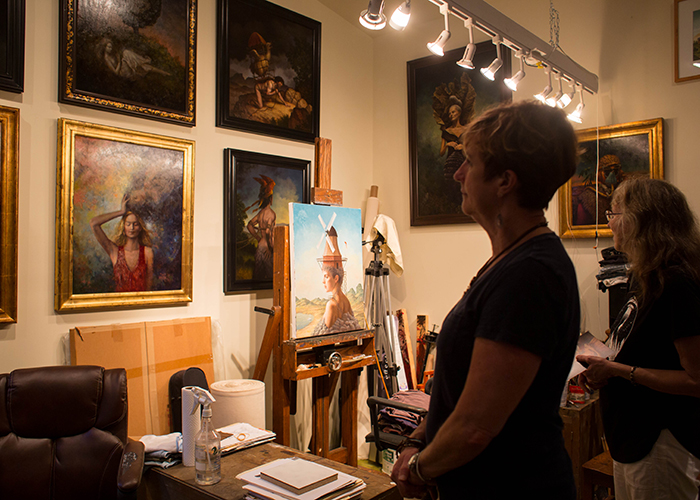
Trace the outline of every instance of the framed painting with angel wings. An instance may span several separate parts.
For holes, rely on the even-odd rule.
[[[408,62],[409,156],[410,160],[411,212],[411,226],[469,223],[474,222],[472,218],[462,213],[460,187],[451,177],[464,160],[460,138],[470,121],[488,107],[512,99],[512,93],[503,83],[503,79],[510,76],[510,52],[506,51],[503,58],[503,67],[497,72],[495,81],[488,80],[481,75],[478,68],[487,66],[496,56],[495,46],[490,41],[477,44],[477,50],[473,61],[476,69],[468,70],[455,64],[464,54],[464,47],[446,52],[442,58],[433,55]]]

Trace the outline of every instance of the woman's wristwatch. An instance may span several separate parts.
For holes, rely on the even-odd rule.
[[[419,480],[425,484],[431,485],[436,484],[429,478],[427,478],[421,474],[419,466],[419,459],[422,451],[419,451],[410,457],[408,465],[410,473],[414,474]]]

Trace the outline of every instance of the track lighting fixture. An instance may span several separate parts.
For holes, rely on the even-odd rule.
[[[567,115],[567,118],[572,121],[578,123],[582,123],[582,112],[585,106],[583,100],[583,94],[582,87],[579,86],[578,89],[579,91],[580,101],[575,110],[571,113]]]
[[[490,80],[494,81],[496,72],[500,69],[503,64],[501,57],[501,40],[500,36],[496,36],[492,39],[495,46],[496,46],[497,56],[489,66],[480,70],[483,75]]]
[[[386,24],[386,18],[383,12],[384,4],[384,0],[369,0],[368,8],[360,13],[359,22],[366,28],[372,30],[380,30],[384,28]]]
[[[558,75],[557,78],[559,86],[559,90],[554,94],[549,96],[544,102],[551,107],[556,107],[560,99],[563,95],[561,78],[562,79],[561,75]]]
[[[411,13],[411,0],[406,0],[395,10],[389,22],[390,26],[395,30],[400,31],[404,29],[407,25],[410,19]]]
[[[434,54],[440,56],[444,56],[444,47],[451,35],[449,28],[449,14],[447,4],[440,7],[440,12],[444,15],[445,27],[440,34],[436,41],[427,44],[428,49]]]
[[[551,78],[551,69],[545,65],[545,73],[548,77],[548,82],[547,86],[543,90],[543,91],[537,94],[533,96],[540,102],[545,103],[546,99],[552,91]]]
[[[520,68],[518,72],[512,77],[504,80],[505,85],[513,91],[517,91],[517,87],[519,83],[526,75],[524,70],[525,54],[519,53],[520,64]]]
[[[463,57],[456,64],[466,69],[474,69],[473,58],[475,54],[476,50],[476,46],[473,40],[473,27],[471,19],[467,18],[465,21],[465,27],[467,27],[469,34],[469,43],[466,48]]]
[[[575,80],[572,84],[572,88],[570,93],[564,93],[558,101],[557,106],[562,109],[568,106],[572,101],[575,94],[576,88],[576,83]]]

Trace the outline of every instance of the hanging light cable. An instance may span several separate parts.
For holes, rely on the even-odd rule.
[[[534,95],[536,99],[543,103],[545,102],[548,95],[552,92],[551,70],[546,64],[544,69],[545,73],[548,77],[548,82],[547,86],[543,90],[543,91],[538,94]]]
[[[476,46],[473,40],[473,24],[471,18],[467,18],[464,22],[465,26],[468,30],[469,34],[469,43],[466,48],[463,57],[456,64],[466,69],[474,69],[475,67],[473,60],[476,50]]]
[[[519,52],[520,65],[520,69],[513,77],[505,79],[504,80],[505,85],[513,91],[517,91],[517,87],[519,83],[526,75],[524,70],[525,62],[525,54]]]
[[[448,4],[444,4],[440,6],[440,11],[444,16],[445,24],[445,28],[444,28],[435,42],[428,43],[427,46],[430,51],[436,55],[440,56],[444,56],[444,47],[451,35],[449,28],[449,19]]]
[[[583,91],[581,86],[578,86],[580,101],[579,103],[573,112],[567,115],[567,118],[572,121],[578,123],[582,123],[582,112],[585,106],[583,100]]]
[[[411,14],[411,0],[406,0],[394,11],[389,22],[390,26],[394,29],[398,31],[402,31],[406,27],[409,22]]]
[[[492,81],[495,79],[495,75],[498,70],[502,67],[503,63],[501,56],[501,41],[502,43],[501,36],[497,35],[493,38],[493,42],[496,47],[497,56],[489,66],[480,70],[483,75],[487,78]]]
[[[367,9],[361,12],[359,19],[360,24],[369,30],[380,30],[384,28],[386,24],[386,18],[383,12],[384,4],[384,0],[370,0]]]

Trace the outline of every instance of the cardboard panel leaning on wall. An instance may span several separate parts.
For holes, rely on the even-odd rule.
[[[107,368],[125,368],[127,372],[127,384],[129,403],[129,436],[137,438],[146,434],[164,435],[170,433],[170,416],[168,383],[171,376],[179,370],[196,366],[203,370],[209,383],[214,381],[213,361],[211,343],[211,319],[206,317],[164,321],[75,328],[70,330],[71,365],[95,365]]]

